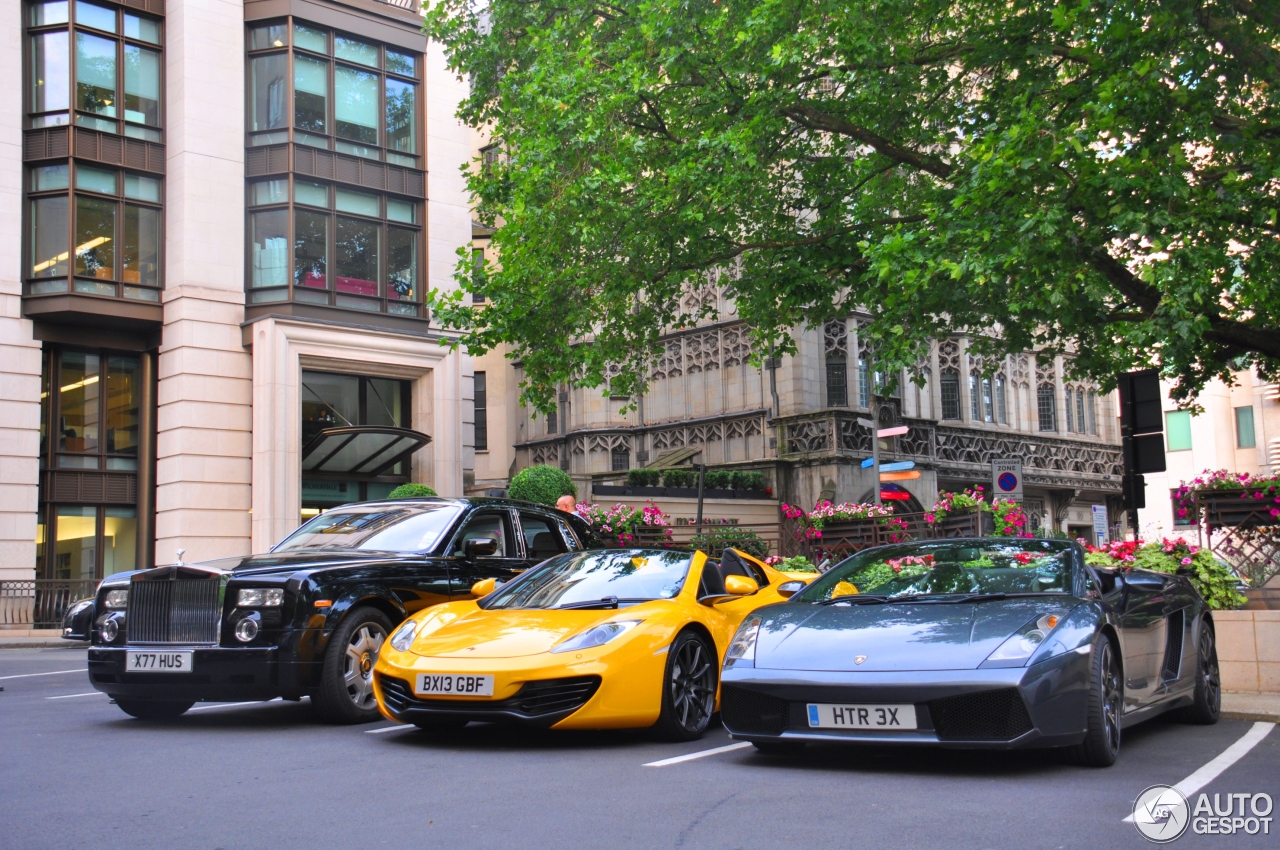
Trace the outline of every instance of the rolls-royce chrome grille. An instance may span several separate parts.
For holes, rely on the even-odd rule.
[[[194,644],[217,644],[221,610],[219,594],[221,582],[216,578],[204,579],[148,580],[132,582],[128,599],[126,626],[129,643]]]

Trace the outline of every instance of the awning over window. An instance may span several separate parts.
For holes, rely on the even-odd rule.
[[[431,438],[426,434],[408,429],[383,426],[346,426],[326,429],[318,433],[304,448],[302,454],[302,469],[304,474],[313,473],[379,475],[430,442]]]

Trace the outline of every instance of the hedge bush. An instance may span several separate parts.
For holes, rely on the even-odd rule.
[[[405,499],[414,498],[437,497],[438,495],[436,491],[427,485],[415,483],[406,483],[398,486],[391,491],[387,498],[392,499]]]
[[[718,558],[726,548],[732,548],[763,559],[769,555],[769,544],[754,531],[730,525],[709,527],[706,532],[693,537],[690,546],[705,552],[709,557]]]
[[[732,474],[731,485],[732,489],[739,490],[747,490],[762,491],[766,489],[766,485],[764,477],[762,473],[755,471],[734,471]]]
[[[511,499],[527,501],[554,507],[560,497],[566,495],[577,496],[576,487],[569,475],[559,468],[546,465],[535,465],[522,470],[513,477],[508,488],[508,495]]]
[[[659,486],[663,473],[659,470],[647,469],[630,469],[627,475],[627,484],[630,486]]]
[[[662,481],[663,486],[675,488],[689,488],[697,486],[697,472],[687,469],[670,469],[663,472]]]
[[[705,477],[705,485],[707,489],[730,489],[732,485],[733,472],[729,470],[708,470]]]

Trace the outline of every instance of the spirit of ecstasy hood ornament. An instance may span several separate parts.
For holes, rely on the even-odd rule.
[[[183,556],[185,552],[185,548],[178,548],[177,551],[177,565],[184,565]]]

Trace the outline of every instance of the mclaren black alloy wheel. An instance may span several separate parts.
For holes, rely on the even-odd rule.
[[[1193,703],[1179,711],[1180,719],[1192,723],[1207,725],[1216,723],[1220,719],[1221,703],[1221,683],[1214,631],[1210,623],[1204,620],[1201,624],[1198,642],[1196,680]]]
[[[665,672],[661,712],[653,731],[662,739],[673,741],[691,741],[701,737],[709,725],[714,711],[719,662],[715,649],[708,640],[696,632],[688,630],[679,634],[669,649]]]
[[[191,708],[195,701],[168,701],[137,699],[117,698],[116,703],[119,708],[133,717],[144,720],[165,720],[174,719],[182,715]]]
[[[380,649],[391,629],[391,623],[383,613],[371,607],[359,607],[349,612],[332,634],[325,653],[320,686],[313,696],[313,703],[321,719],[327,722],[348,724],[370,722],[380,718],[373,689],[372,673]]]
[[[1124,697],[1122,672],[1112,642],[1104,635],[1098,635],[1093,646],[1091,683],[1087,711],[1087,723],[1085,739],[1074,748],[1075,760],[1082,765],[1098,767],[1111,766],[1116,760],[1121,744],[1121,722]]]

